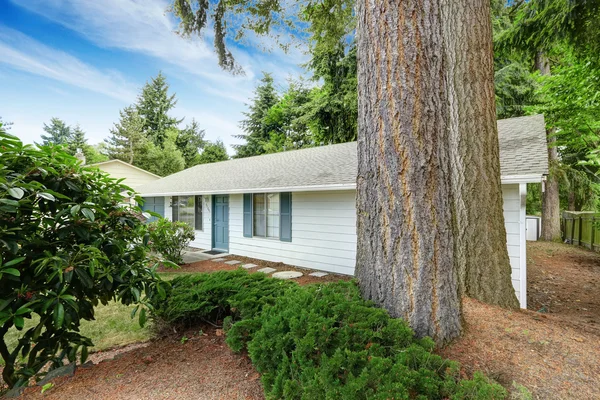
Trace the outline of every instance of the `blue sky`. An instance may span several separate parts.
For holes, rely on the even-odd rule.
[[[175,34],[176,22],[166,11],[169,0],[0,0],[0,117],[14,123],[11,133],[30,143],[39,140],[43,125],[53,117],[61,118],[71,125],[78,124],[86,131],[90,143],[98,143],[108,136],[110,127],[118,120],[119,110],[134,102],[141,86],[160,70],[168,77],[172,92],[177,93],[178,103],[172,115],[187,118],[182,125],[194,117],[206,131],[206,138],[210,140],[222,139],[228,146],[240,142],[232,136],[240,133],[239,122],[263,70],[273,74],[279,87],[285,87],[286,79],[302,73],[298,65],[308,60],[302,49],[293,48],[286,54],[262,39],[250,38],[245,46],[235,46],[234,54],[246,72],[245,76],[233,76],[219,69],[212,47],[211,31],[203,38],[183,39]],[[265,46],[273,48],[273,52],[265,53],[255,49]]]

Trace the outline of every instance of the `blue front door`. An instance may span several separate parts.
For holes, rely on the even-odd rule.
[[[212,233],[213,241],[213,248],[215,249],[227,251],[229,250],[229,228],[228,224],[229,218],[229,195],[213,195],[213,229]]]

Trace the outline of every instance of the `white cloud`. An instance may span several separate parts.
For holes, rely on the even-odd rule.
[[[77,58],[66,53],[49,47],[13,29],[0,25],[0,63],[4,63],[12,68],[48,78],[71,85],[109,96],[120,100],[129,101],[135,98],[135,87],[127,82],[119,72],[110,70],[102,71],[81,61]]]

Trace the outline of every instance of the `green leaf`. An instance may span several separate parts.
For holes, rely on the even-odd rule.
[[[20,188],[9,188],[8,191],[9,194],[13,197],[17,199],[21,199],[23,197],[24,193],[24,191]]]
[[[95,220],[95,216],[93,211],[88,208],[82,208],[81,211],[82,214],[87,218],[93,222]]]
[[[45,199],[49,201],[55,201],[56,199],[52,194],[45,192],[40,192],[42,193],[38,193],[38,197],[44,198]]]
[[[70,210],[72,216],[76,216],[79,212],[81,208],[81,206],[80,205],[76,205],[71,208],[71,212]]]
[[[144,327],[146,322],[146,310],[147,309],[143,308],[140,310],[139,319],[139,325],[142,327]]]
[[[8,205],[17,207],[19,206],[19,202],[15,200],[7,199],[0,199],[0,203],[3,203]]]
[[[19,257],[5,263],[3,266],[6,267],[15,265],[23,261],[27,257]]]
[[[84,364],[86,361],[88,357],[88,347],[84,345],[82,345],[81,348],[81,364]]]
[[[20,307],[15,313],[15,315],[21,315],[26,314],[32,312],[32,310],[26,307]]]
[[[141,296],[139,289],[132,287],[131,290],[134,296],[136,301],[139,302],[140,300],[140,294]]]
[[[59,301],[54,308],[53,319],[54,324],[55,328],[61,328],[63,324],[64,320],[64,306]]]
[[[134,307],[131,313],[130,317],[133,319],[135,316],[140,306],[138,305]]]
[[[24,327],[24,318],[19,316],[15,316],[13,320],[14,324],[16,328],[21,329]]]
[[[12,268],[6,268],[8,269],[4,269],[0,270],[1,273],[6,274],[12,275],[17,277],[20,276],[20,271],[16,269]]]
[[[92,288],[94,285],[93,281],[85,270],[79,268],[75,268],[74,270],[77,275],[82,282],[83,285],[88,288]]]

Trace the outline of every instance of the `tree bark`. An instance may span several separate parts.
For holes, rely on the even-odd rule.
[[[437,1],[359,0],[357,9],[358,25],[359,123],[357,197],[357,254],[356,273],[363,295],[387,309],[392,316],[405,319],[418,336],[432,336],[439,344],[460,335],[461,330],[461,309],[454,258],[454,243],[450,178],[450,151],[448,147],[448,110],[444,60],[440,52],[443,41],[441,14]]]
[[[455,216],[455,260],[457,264],[461,293],[488,303],[508,307],[519,307],[512,283],[510,260],[508,256],[501,184],[499,150],[494,89],[494,67],[490,2],[485,0],[464,1],[442,0],[442,13],[449,109],[449,131],[454,212]]]
[[[558,179],[552,171],[558,162],[558,155],[557,148],[555,144],[556,139],[553,130],[549,130],[547,135],[548,143],[548,155],[550,168],[550,172],[545,183],[545,189],[542,195],[542,229],[541,236],[542,240],[551,241],[557,241],[561,239],[560,220],[560,210],[559,187]]]
[[[550,172],[545,183],[545,189],[542,194],[542,229],[541,236],[542,240],[551,241],[556,241],[561,239],[560,221],[560,210],[559,187],[558,181],[552,172],[553,168],[558,162],[558,154],[556,144],[555,131],[552,129],[547,130],[548,152],[548,156],[550,168]],[[535,66],[542,75],[550,75],[551,73],[549,61],[545,54],[541,51],[537,51],[535,59]]]

